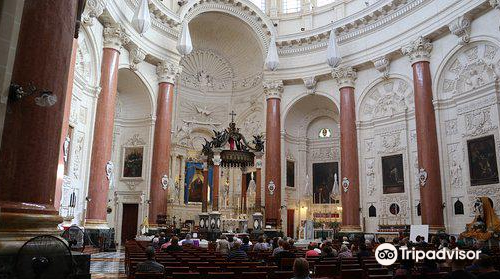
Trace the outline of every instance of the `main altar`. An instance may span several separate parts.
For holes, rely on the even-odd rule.
[[[214,135],[210,141],[205,140],[201,152],[206,159],[203,164],[203,176],[208,178],[208,169],[212,169],[211,211],[208,207],[208,179],[204,179],[202,189],[202,211],[199,215],[199,233],[207,235],[208,239],[213,239],[224,231],[245,233],[250,230],[254,233],[262,233],[263,215],[261,203],[261,180],[262,154],[264,150],[264,142],[261,135],[254,135],[250,143],[236,126],[234,119],[235,113],[231,112],[231,121],[226,129],[219,131],[213,130]],[[222,172],[228,173],[232,169],[240,169],[242,174],[240,182],[241,188],[241,195],[238,199],[238,212],[224,215],[220,212],[227,204],[230,183],[229,179],[220,182]],[[249,197],[254,197],[254,207],[248,207]],[[221,200],[220,189],[221,185],[223,186]],[[250,173],[250,168],[256,170]],[[249,218],[250,213],[252,218]]]

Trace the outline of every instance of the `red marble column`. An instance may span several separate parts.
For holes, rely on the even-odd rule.
[[[247,187],[246,174],[242,169],[241,184],[241,213],[246,213],[247,203]]]
[[[218,212],[219,210],[219,191],[220,171],[220,165],[221,161],[220,154],[218,151],[214,151],[213,166],[213,175],[212,196],[212,211]]]
[[[436,126],[435,114],[433,104],[431,75],[429,65],[430,52],[432,51],[432,44],[426,39],[421,37],[403,48],[402,52],[409,56],[412,64],[413,72],[415,111],[418,158],[420,174],[422,178],[420,188],[421,218],[423,224],[428,224],[430,229],[435,232],[444,228],[443,206],[439,160],[439,153]]]
[[[104,28],[104,45],[101,69],[101,79],[100,84],[101,90],[98,97],[94,128],[90,170],[87,208],[85,224],[85,228],[107,228],[106,215],[109,184],[108,174],[113,175],[113,170],[109,171],[109,167],[108,162],[111,163],[112,146],[117,85],[118,68],[121,45],[124,38],[124,34],[120,26],[109,26]],[[114,165],[111,169],[117,169]]]
[[[202,212],[204,213],[208,212],[208,181],[209,178],[208,173],[208,167],[206,163],[204,163],[203,175],[204,179],[203,181],[202,196]]]
[[[281,127],[280,120],[280,107],[281,97],[283,89],[283,85],[281,81],[265,81],[264,86],[267,102],[266,125],[266,141],[265,158],[266,162],[265,173],[265,219],[266,225],[270,225],[275,228],[279,226],[281,218],[280,210],[281,202],[281,135],[280,131]]]
[[[359,173],[357,143],[356,116],[355,109],[354,83],[357,77],[356,71],[350,67],[335,69],[332,74],[339,84],[340,92],[340,129],[341,151],[341,177],[340,181],[342,209],[342,231],[361,231],[360,218]]]
[[[255,207],[254,212],[262,212],[262,197],[261,193],[262,185],[261,175],[262,161],[262,155],[260,152],[256,154],[256,160],[255,164],[256,168],[255,182],[256,184]]]
[[[57,203],[57,184],[59,169],[64,167],[59,163],[64,113],[69,105],[67,96],[68,77],[71,66],[71,58],[77,13],[77,1],[40,0],[25,0],[11,82],[19,85],[27,90],[30,83],[38,88],[36,92],[19,100],[9,99],[4,124],[0,154],[0,236],[5,237],[13,234],[16,240],[21,240],[28,236],[56,232],[58,223],[62,221],[55,207]],[[49,89],[58,100],[52,106],[44,106],[44,102],[39,102],[41,89]],[[4,242],[0,250],[8,245]]]
[[[66,104],[64,112],[62,130],[61,134],[60,145],[59,166],[63,166],[58,168],[55,201],[55,208],[59,210],[61,198],[62,198],[62,189],[64,173],[64,169],[64,165],[69,163],[64,160],[64,144],[68,135],[69,127],[69,118],[71,107],[71,103],[73,87],[73,83],[75,70],[76,56],[78,49],[78,39],[74,37],[73,42],[70,66],[68,77],[68,81],[66,97]],[[68,149],[67,152],[71,152]]]
[[[157,100],[157,104],[152,161],[151,166],[151,180],[150,195],[149,216],[150,222],[157,225],[158,219],[164,219],[167,214],[167,205],[168,195],[167,188],[162,185],[171,177],[169,171],[171,144],[172,116],[173,106],[173,96],[175,77],[177,72],[177,68],[175,64],[164,61],[159,64],[157,68],[157,72],[159,80],[159,88]]]

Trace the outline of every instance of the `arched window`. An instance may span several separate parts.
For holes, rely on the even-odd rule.
[[[290,13],[299,12],[301,9],[301,1],[299,0],[282,0],[282,13]]]
[[[454,204],[454,209],[455,215],[463,215],[464,213],[464,206],[462,202],[458,199],[457,200]]]
[[[263,11],[265,11],[266,3],[266,1],[264,0],[250,0],[250,2],[251,2]]]
[[[369,217],[374,217],[378,216],[376,214],[376,207],[373,205],[372,204],[369,208]]]
[[[421,203],[419,202],[417,206],[417,216],[421,216]]]

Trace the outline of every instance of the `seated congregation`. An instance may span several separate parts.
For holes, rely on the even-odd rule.
[[[477,242],[473,245],[466,245],[462,240],[456,241],[455,237],[433,237],[428,244],[423,237],[419,237],[417,242],[411,242],[408,237],[393,239],[392,244],[396,247],[406,247],[424,251],[445,249],[480,250],[482,255],[475,261],[459,260],[424,260],[417,263],[413,260],[404,260],[399,257],[395,264],[384,267],[378,263],[374,255],[376,248],[385,242],[384,238],[370,241],[356,238],[351,241],[346,237],[332,240],[325,240],[321,243],[310,242],[307,248],[298,247],[293,239],[284,237],[250,239],[246,235],[240,238],[232,235],[227,236],[223,235],[215,242],[210,242],[208,248],[202,248],[192,242],[190,233],[181,242],[177,236],[168,237],[163,234],[154,238],[152,242],[131,240],[125,244],[126,254],[125,264],[128,278],[143,279],[161,278],[186,279],[194,278],[221,279],[241,278],[256,279],[296,279],[319,278],[346,279],[390,279],[394,278],[459,279],[479,279],[500,278],[500,252],[498,248],[490,249],[482,242]]]

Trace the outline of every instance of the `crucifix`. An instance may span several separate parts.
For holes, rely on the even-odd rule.
[[[234,117],[236,114],[234,111],[233,109],[231,113],[228,114],[231,115],[232,119],[231,122],[234,123]]]

